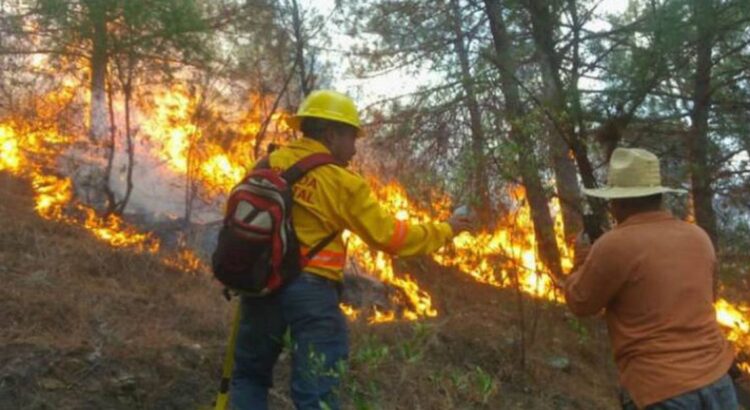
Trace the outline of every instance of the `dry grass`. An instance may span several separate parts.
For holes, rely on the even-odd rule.
[[[218,377],[231,308],[219,295],[220,289],[208,275],[188,275],[162,265],[158,257],[110,247],[99,242],[82,229],[39,219],[34,212],[28,185],[0,173],[0,324],[0,408],[19,408],[94,409],[189,409],[210,403]],[[411,323],[395,323],[373,326],[361,321],[351,323],[351,366],[342,389],[346,409],[614,409],[615,380],[606,340],[600,323],[571,321],[562,307],[545,303],[537,305],[524,298],[529,319],[536,305],[538,322],[533,343],[526,340],[526,366],[520,364],[521,341],[517,299],[513,292],[480,285],[464,275],[423,262],[405,266],[431,294],[440,312],[439,318]],[[283,354],[275,376],[277,384],[271,395],[273,409],[293,408],[288,398],[289,356]],[[570,368],[564,371],[549,366],[549,359],[560,356],[570,360]],[[55,387],[49,380],[61,380],[64,387]]]
[[[351,404],[357,404],[351,386],[379,409],[616,409],[616,381],[605,332],[598,321],[575,322],[580,328],[573,326],[564,308],[553,304],[523,299],[529,323],[536,306],[538,314],[538,322],[533,342],[527,338],[525,347],[526,363],[521,365],[521,327],[516,296],[513,291],[493,288],[478,284],[468,277],[422,261],[407,268],[434,297],[440,314],[438,318],[414,323],[399,323],[371,326],[361,322],[353,324],[352,374],[346,392]],[[549,366],[550,359],[564,357],[570,361],[570,369],[560,370]],[[387,347],[388,352],[382,360],[371,358],[378,347]],[[416,265],[428,265],[422,273]]]
[[[226,326],[226,305],[218,296],[221,289],[208,277],[189,276],[164,266],[156,256],[139,254],[126,250],[113,249],[90,236],[81,228],[40,220],[33,212],[28,189],[19,181],[4,177],[2,181],[3,204],[0,208],[0,220],[13,222],[0,224],[0,268],[5,284],[0,290],[0,313],[3,323],[11,323],[0,330],[0,343],[54,344],[58,348],[72,348],[84,345],[102,346],[115,352],[140,349],[144,347],[157,348],[178,344],[187,345],[203,342],[205,334],[194,335],[196,329],[208,329],[216,336],[222,335]]]

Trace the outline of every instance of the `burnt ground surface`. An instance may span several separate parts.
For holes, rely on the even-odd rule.
[[[156,256],[108,247],[80,228],[40,219],[33,210],[33,197],[27,182],[0,174],[0,385],[0,409],[196,409],[209,407],[216,392],[232,306],[220,296],[220,287],[206,274],[186,274],[164,266]],[[397,272],[408,272],[431,294],[439,315],[433,319],[372,325],[360,318],[351,322],[351,364],[340,392],[348,409],[616,409],[616,379],[604,328],[598,319],[578,320],[568,315],[563,305],[533,300],[508,289],[499,289],[480,284],[462,273],[440,267],[425,258],[397,262]],[[289,358],[283,354],[276,371],[276,385],[271,393],[272,409],[293,409],[288,396]]]

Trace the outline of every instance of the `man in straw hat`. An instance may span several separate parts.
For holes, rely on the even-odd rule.
[[[656,410],[679,409],[699,409],[732,410],[738,408],[735,390],[727,373],[733,361],[733,350],[721,332],[713,309],[714,293],[713,278],[716,258],[710,237],[698,226],[679,220],[661,209],[663,193],[682,193],[686,191],[662,186],[658,157],[647,150],[618,148],[613,153],[609,165],[607,186],[599,189],[584,189],[585,194],[609,200],[611,212],[617,223],[616,228],[605,234],[590,247],[578,241],[575,257],[580,264],[565,283],[565,297],[570,310],[578,316],[594,315],[604,309],[615,359],[624,391],[622,398],[623,408]]]

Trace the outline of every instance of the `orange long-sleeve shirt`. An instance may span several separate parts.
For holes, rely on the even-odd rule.
[[[666,212],[658,211],[633,215],[595,242],[583,265],[570,276],[565,287],[566,301],[572,312],[580,316],[595,314],[604,309],[607,324],[621,383],[641,408],[710,384],[727,372],[733,359],[733,350],[718,326],[713,305],[713,274],[716,261],[714,249],[708,235],[699,227],[676,219]]]
[[[431,253],[446,244],[454,236],[450,225],[444,222],[438,223],[411,224],[397,219],[382,209],[365,180],[359,175],[340,166],[326,165],[312,170],[293,186],[294,205],[292,209],[293,224],[304,253],[333,232],[348,229],[362,238],[368,245],[395,255],[406,256]],[[312,259],[304,270],[334,280],[342,280],[346,255],[344,243],[340,236],[329,244]],[[274,152],[269,157],[270,167],[276,169],[286,169],[299,160],[313,153],[331,153],[324,145],[310,138],[301,138]]]

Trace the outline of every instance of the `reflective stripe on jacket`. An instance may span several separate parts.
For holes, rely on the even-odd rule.
[[[450,225],[444,222],[438,223],[412,224],[398,220],[381,208],[367,183],[360,175],[337,165],[325,165],[312,170],[294,185],[294,206],[292,210],[293,223],[304,255],[308,249],[321,241],[330,233],[347,229],[359,236],[371,247],[396,255],[405,256],[430,253],[442,247],[453,235]],[[340,235],[312,259],[304,270],[334,280],[342,280],[346,256],[345,245]],[[328,149],[318,141],[307,138],[301,138],[272,153],[269,158],[270,166],[275,169],[284,170],[299,160],[313,153],[329,153]]]

